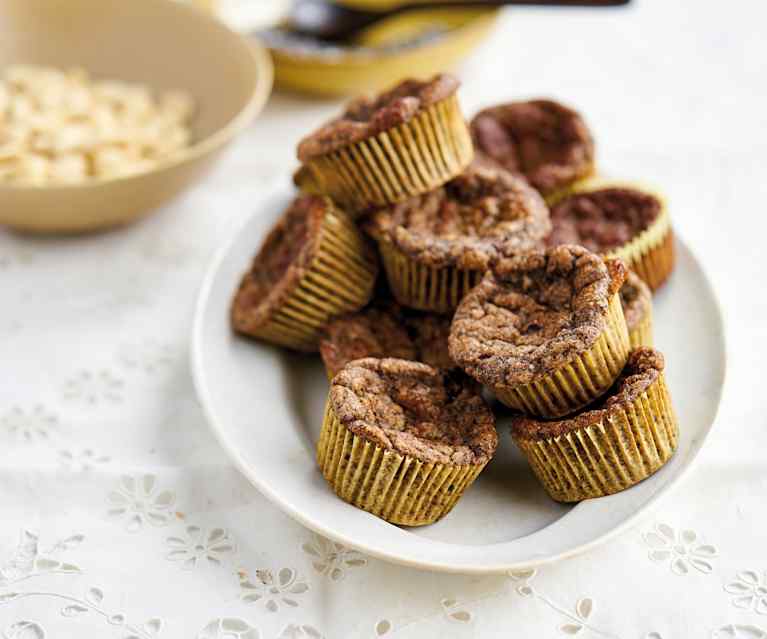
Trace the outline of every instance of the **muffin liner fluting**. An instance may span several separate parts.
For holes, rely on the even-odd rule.
[[[526,439],[514,436],[514,440],[525,455],[534,472],[550,496],[559,502],[572,502],[612,494],[628,488],[653,474],[670,459],[677,447],[678,424],[664,378],[662,374],[643,393],[627,406],[607,409],[605,417],[595,423],[578,427],[564,434],[546,439]]]
[[[454,465],[423,461],[385,448],[352,433],[339,422],[328,400],[317,449],[317,462],[323,475],[336,494],[345,501],[393,524],[416,526],[431,524],[447,514],[487,464],[467,465]]]
[[[653,347],[653,335],[652,312],[648,307],[647,311],[638,324],[629,330],[630,347],[633,349],[640,346],[644,346]]]
[[[253,336],[290,348],[311,352],[316,351],[320,330],[333,316],[358,310],[367,304],[372,296],[378,271],[378,264],[372,251],[355,225],[343,212],[331,210],[322,222],[321,235],[317,251],[306,272],[295,287],[262,326],[252,332]]]
[[[617,292],[611,299],[603,332],[589,349],[577,356],[567,364],[529,383],[510,388],[499,386],[492,388],[499,400],[510,407],[538,417],[553,418],[569,414],[594,401],[610,388],[621,372],[627,361],[630,347],[628,332],[619,296]]]
[[[673,270],[675,262],[674,237],[668,212],[664,203],[661,213],[649,227],[625,245],[608,253],[609,257],[618,257],[624,260],[628,267],[638,274],[653,291],[657,290],[668,278]]]
[[[385,238],[378,241],[378,246],[382,262],[392,294],[401,305],[420,310],[445,314],[453,311],[468,292],[481,281],[485,271],[459,269],[455,266],[433,267],[421,263],[396,248]]]
[[[317,189],[343,205],[352,214],[361,212],[371,207],[393,204],[435,188],[459,173],[469,164],[473,156],[471,137],[456,96],[454,95],[424,109],[407,122],[329,153],[308,160],[306,166],[313,176],[312,180],[304,173],[302,179],[307,188]]]

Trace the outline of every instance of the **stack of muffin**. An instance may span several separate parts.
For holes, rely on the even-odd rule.
[[[664,200],[646,189],[595,178],[593,138],[579,114],[549,99],[508,103],[483,110],[467,124],[457,98],[458,81],[446,74],[425,81],[407,80],[375,98],[360,98],[298,145],[300,167],[293,179],[304,194],[298,195],[269,234],[235,295],[231,320],[237,332],[299,351],[320,352],[331,381],[317,452],[318,467],[339,498],[395,524],[430,524],[448,513],[494,455],[498,442],[493,411],[483,396],[483,386],[513,411],[511,433],[547,492],[556,500],[570,502],[618,492],[651,475],[671,457],[676,446],[677,424],[663,376],[663,356],[651,347],[651,294],[673,270],[673,237]]]

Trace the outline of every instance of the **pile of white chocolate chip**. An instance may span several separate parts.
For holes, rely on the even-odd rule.
[[[150,170],[191,143],[189,123],[195,107],[191,95],[181,91],[168,91],[156,95],[146,86],[108,80],[93,81],[83,69],[62,70],[28,65],[12,65],[5,69],[0,80],[0,183],[34,185],[71,183],[129,175]]]

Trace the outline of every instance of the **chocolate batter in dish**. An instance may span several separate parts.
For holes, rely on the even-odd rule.
[[[583,119],[576,111],[553,100],[539,99],[506,103],[484,109],[473,118],[470,125],[475,148],[490,157],[511,172],[523,176],[547,198],[567,189],[577,182],[593,174],[594,170],[594,142],[591,134]]]
[[[520,416],[512,419],[512,436],[527,457],[535,473],[553,498],[560,501],[573,501],[610,494],[627,488],[655,472],[672,456],[677,444],[678,426],[663,376],[665,364],[661,353],[651,348],[641,347],[632,351],[622,372],[611,389],[597,401],[571,417],[557,421],[546,421]]]
[[[513,408],[544,417],[554,417],[568,413],[592,401],[610,387],[625,363],[629,347],[626,326],[617,294],[626,276],[625,266],[617,260],[608,262],[582,247],[566,245],[499,260],[485,279],[465,297],[455,313],[449,340],[449,354],[467,373],[493,390],[502,402]]]
[[[393,523],[420,525],[434,522],[447,513],[493,455],[498,444],[492,412],[463,375],[439,370],[418,362],[389,358],[382,359],[368,358],[349,363],[335,376],[331,386],[325,420],[318,445],[318,462],[325,477],[340,497]]]

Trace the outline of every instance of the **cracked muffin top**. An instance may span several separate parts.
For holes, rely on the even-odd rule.
[[[374,97],[363,96],[350,102],[340,116],[329,121],[317,130],[300,141],[297,152],[298,160],[304,162],[373,136],[411,120],[417,113],[455,94],[459,86],[459,82],[454,76],[447,74],[438,74],[427,80],[406,79],[389,90]]]
[[[326,198],[309,195],[296,198],[268,234],[252,263],[250,270],[243,276],[232,306],[232,322],[235,329],[246,334],[267,321],[272,311],[300,280],[316,252],[319,242],[321,225],[332,204]]]
[[[502,104],[482,110],[472,120],[470,126],[475,148],[497,161],[509,171],[523,176],[544,195],[548,195],[592,173],[594,162],[594,141],[588,128],[581,116],[572,109],[552,100],[537,99]]]
[[[385,302],[372,305],[362,311],[337,317],[325,328],[318,347],[327,371],[333,376],[350,361],[368,357],[386,357],[420,361],[436,368],[454,368],[455,364],[449,357],[447,344],[450,327],[450,317],[406,309],[393,302]]]
[[[392,358],[366,358],[349,363],[335,377],[331,385],[330,400],[334,412],[341,424],[354,434],[385,448],[427,462],[462,465],[482,465],[492,457],[497,447],[497,437],[492,412],[464,375],[439,370],[422,363]]]
[[[548,210],[540,195],[523,180],[514,176],[493,163],[477,158],[465,171],[439,188],[401,203],[375,211],[363,223],[364,230],[376,239],[385,238],[403,252],[422,263],[434,267],[455,266],[460,269],[483,271],[498,254],[509,255],[539,247],[550,229]]]
[[[492,266],[491,272],[461,302],[454,316],[449,341],[449,353],[458,365],[478,381],[489,386],[513,386],[524,384],[561,367],[592,346],[606,327],[609,302],[621,286],[626,276],[626,268],[620,260],[605,260],[580,246],[560,246],[500,260]]]
[[[579,244],[594,252],[606,252],[624,245],[651,225],[660,215],[663,205],[660,199],[654,195],[636,189],[624,187],[606,187],[572,194],[559,201],[551,210],[552,231],[547,240],[549,247],[561,244]]]
[[[609,391],[594,403],[569,418],[555,421],[544,421],[517,415],[512,420],[511,431],[515,438],[530,440],[548,439],[560,436],[577,429],[599,423],[610,418],[612,412],[625,410],[661,376],[665,366],[664,357],[659,351],[648,347],[640,347],[632,350],[621,374]]]
[[[633,330],[643,319],[651,309],[652,301],[652,295],[649,288],[640,277],[630,270],[623,285],[619,291],[624,315],[629,331]]]

